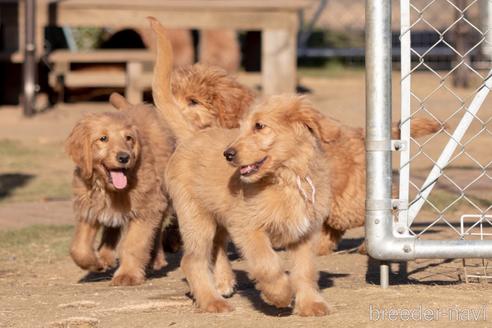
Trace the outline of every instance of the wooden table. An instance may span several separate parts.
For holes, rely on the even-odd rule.
[[[79,27],[83,26],[106,27],[148,27],[146,16],[154,16],[165,26],[169,28],[191,28],[196,29],[227,28],[239,30],[262,30],[262,81],[264,94],[276,94],[284,92],[294,92],[296,85],[298,15],[299,11],[317,2],[310,0],[149,0],[39,0],[39,4],[47,2],[50,6],[49,15],[47,9],[39,8],[41,15],[48,15],[49,24],[61,26]],[[43,19],[39,18],[37,26],[43,25]]]

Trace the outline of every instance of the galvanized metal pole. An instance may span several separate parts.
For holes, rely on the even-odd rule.
[[[391,34],[391,0],[366,0],[366,159],[367,163],[366,172],[367,176],[366,197],[366,235],[369,255],[373,255],[378,259],[378,250],[376,245],[392,234],[391,199],[392,168],[391,163]],[[381,286],[384,288],[388,287],[389,277],[388,263],[381,263]]]
[[[35,20],[36,2],[35,0],[25,0],[25,14],[24,18],[25,22],[25,36],[24,53],[23,76],[24,80],[23,89],[23,108],[25,116],[32,116],[34,112],[35,97],[37,85],[36,80],[36,51],[35,28],[36,24]]]

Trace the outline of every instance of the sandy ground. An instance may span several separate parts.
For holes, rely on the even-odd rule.
[[[265,327],[364,327],[370,325],[385,327],[419,327],[490,326],[492,304],[489,284],[461,282],[462,260],[421,260],[392,265],[392,287],[384,291],[378,285],[378,263],[350,250],[363,242],[363,228],[349,231],[337,254],[318,258],[320,273],[319,283],[323,294],[332,306],[332,314],[322,318],[301,318],[291,314],[290,309],[278,310],[264,304],[245,272],[245,265],[231,248],[230,256],[239,281],[237,292],[230,300],[237,310],[229,314],[216,315],[200,313],[193,307],[184,278],[178,267],[180,254],[168,254],[169,266],[160,272],[152,272],[147,283],[137,287],[109,287],[110,274],[89,274],[77,268],[66,254],[72,231],[72,215],[68,186],[51,190],[49,177],[55,175],[57,185],[69,186],[72,165],[63,153],[63,141],[76,120],[84,113],[109,109],[106,105],[79,104],[62,106],[31,119],[23,119],[16,108],[0,110],[0,142],[7,140],[14,142],[14,147],[32,151],[32,156],[25,158],[10,150],[0,164],[0,176],[16,174],[34,176],[23,184],[13,185],[8,194],[0,197],[0,327],[148,327],[152,326],[199,327]],[[364,122],[364,75],[360,72],[350,72],[326,78],[305,77],[300,82],[313,90],[312,99],[324,112],[351,126],[362,126]],[[451,113],[453,97],[448,93],[429,100],[428,105],[443,120]],[[467,168],[467,158],[459,159],[450,172],[463,184],[476,172]],[[479,136],[470,147],[474,150],[473,157],[486,163],[491,157],[484,149],[491,138]],[[440,223],[428,230],[430,236],[438,238],[457,238],[447,225]],[[470,190],[486,201],[490,199],[491,184],[489,177]],[[422,182],[431,164],[423,160],[415,160],[415,182]],[[428,76],[416,76],[416,93],[432,87],[434,80]],[[417,223],[417,230],[429,225],[436,214],[428,209]],[[449,212],[450,221],[455,225],[460,214],[471,210],[463,204]],[[426,151],[430,157],[437,156],[443,144],[429,142]],[[437,188],[443,204],[452,199],[445,185]],[[242,76],[244,83],[257,84],[257,77]],[[492,106],[486,103],[482,116],[490,117]],[[459,117],[453,117],[447,123],[452,131]],[[467,100],[470,90],[454,90]],[[394,97],[394,107],[398,108],[399,98],[398,91]],[[31,187],[38,182],[38,188]]]

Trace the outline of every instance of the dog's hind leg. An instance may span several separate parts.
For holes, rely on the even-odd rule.
[[[337,230],[329,226],[325,223],[322,228],[321,236],[320,237],[318,246],[316,251],[317,255],[327,255],[332,253],[337,247],[345,231]]]
[[[120,237],[121,232],[119,227],[104,227],[101,239],[101,242],[98,249],[98,256],[101,263],[104,269],[112,268],[116,266],[116,248],[118,244]]]
[[[152,269],[157,271],[161,269],[167,265],[167,262],[165,258],[165,255],[163,247],[163,238],[162,225],[163,221],[161,221],[157,232],[155,236],[153,249],[152,254]]]
[[[255,231],[251,233],[244,233],[244,231],[239,230],[234,232],[230,231],[233,241],[240,249],[247,262],[251,278],[256,281],[256,286],[261,292],[261,296],[264,301],[279,308],[288,307],[292,301],[293,293],[288,275],[284,271],[280,259],[272,247],[269,237],[264,231]]]
[[[152,248],[155,236],[158,232],[160,226],[161,218],[160,213],[150,212],[145,213],[143,211],[139,213],[140,217],[134,219],[129,222],[128,229],[122,240],[120,251],[120,265],[111,282],[111,285],[137,285],[143,283],[145,279],[145,269],[150,260]]]
[[[79,220],[76,225],[75,230],[75,234],[70,247],[70,255],[76,264],[83,269],[91,271],[99,271],[103,270],[104,266],[99,260],[94,248],[95,239],[99,228],[99,223],[91,224],[83,220]]]
[[[219,293],[225,297],[230,297],[234,292],[234,288],[236,283],[235,276],[232,270],[232,268],[227,255],[227,249],[229,238],[226,230],[222,227],[218,227],[215,235],[213,253],[212,257],[214,261],[214,271],[215,284]]]
[[[213,243],[217,228],[213,217],[205,211],[197,209],[191,201],[186,204],[186,212],[179,210],[179,203],[175,202],[180,227],[183,240],[184,250],[184,255],[181,262],[181,266],[197,305],[202,310],[208,312],[225,312],[232,311],[233,307],[218,292],[210,269],[212,262]]]
[[[290,274],[292,285],[295,291],[295,307],[294,312],[302,316],[323,316],[329,313],[329,309],[328,305],[319,292],[317,284],[318,276],[318,272],[315,266],[315,254],[318,236],[314,236],[306,240],[300,242],[289,249],[293,258],[293,266]]]

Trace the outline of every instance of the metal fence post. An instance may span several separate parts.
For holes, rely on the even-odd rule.
[[[34,111],[36,88],[36,46],[35,34],[36,18],[35,12],[36,2],[35,0],[25,0],[25,14],[24,18],[25,22],[25,36],[24,53],[23,76],[24,80],[23,85],[23,107],[25,116],[33,116]]]
[[[367,163],[366,172],[367,177],[366,196],[366,230],[368,254],[377,258],[378,247],[376,245],[392,234],[391,191],[392,187],[391,144],[391,38],[391,0],[366,0],[366,159]],[[388,263],[382,262],[381,267],[381,286],[384,288],[388,287],[389,277]]]

